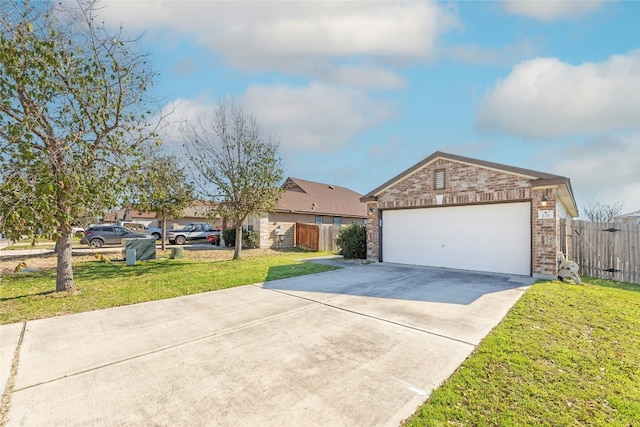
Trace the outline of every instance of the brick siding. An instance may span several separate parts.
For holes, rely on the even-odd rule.
[[[532,201],[532,271],[535,276],[555,276],[557,271],[557,250],[558,246],[557,215],[551,220],[538,219],[538,209],[555,210],[557,189],[553,188],[539,189],[532,189],[529,177],[444,159],[439,159],[420,169],[379,193],[375,202],[368,202],[368,209],[372,212],[367,223],[367,259],[374,261],[379,260],[379,233],[378,210],[410,208],[417,208],[524,201]],[[434,174],[436,170],[445,170],[445,189],[434,190]],[[546,208],[539,205],[543,193],[548,199]],[[443,198],[440,205],[435,197],[439,195]]]

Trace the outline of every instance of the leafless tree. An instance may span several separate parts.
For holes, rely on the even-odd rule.
[[[623,203],[618,202],[608,203],[604,203],[597,201],[588,203],[584,210],[584,216],[587,220],[595,222],[611,222],[616,216],[620,215],[622,211]]]
[[[280,184],[283,178],[283,171],[278,151],[278,141],[272,136],[263,134],[254,115],[245,112],[242,107],[229,100],[223,100],[217,106],[210,117],[203,117],[192,123],[188,123],[183,130],[183,142],[189,154],[190,161],[197,173],[195,180],[203,196],[211,202],[212,214],[233,220],[236,233],[234,260],[240,257],[242,245],[242,224],[249,214],[259,215],[274,208],[281,194]]]

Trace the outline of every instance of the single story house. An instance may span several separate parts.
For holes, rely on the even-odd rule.
[[[221,218],[213,218],[209,217],[210,205],[207,201],[194,200],[191,205],[185,208],[180,218],[167,218],[167,229],[178,228],[192,222],[206,222],[211,224],[217,229],[222,229],[223,222]],[[131,222],[141,224],[150,227],[161,227],[160,221],[155,213],[147,213],[141,212],[131,209],[118,209],[108,212],[102,221],[108,223]]]
[[[155,213],[144,213],[129,209],[115,209],[110,211],[103,217],[101,222],[108,223],[133,222],[141,224],[145,226],[156,227],[157,222]]]
[[[377,261],[525,275],[547,278],[556,278],[558,251],[570,243],[560,225],[563,218],[570,221],[579,215],[569,178],[560,176],[436,151],[423,160],[371,191],[360,199],[367,204],[367,259]]]
[[[258,232],[260,236],[259,247],[293,247],[295,243],[295,224],[299,223],[329,226],[340,226],[350,224],[354,222],[364,224],[367,218],[367,204],[360,201],[361,195],[348,188],[288,177],[283,185],[284,192],[273,211],[261,216],[252,216],[248,218],[245,228],[249,230]]]
[[[614,220],[616,222],[628,224],[640,224],[640,210],[639,210],[625,214],[620,215],[615,217]]]

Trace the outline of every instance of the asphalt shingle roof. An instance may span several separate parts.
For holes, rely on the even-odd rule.
[[[361,194],[344,187],[288,177],[283,185],[285,190],[275,209],[276,212],[290,212],[341,217],[353,217],[366,218],[367,214],[367,208],[365,203],[360,202]]]

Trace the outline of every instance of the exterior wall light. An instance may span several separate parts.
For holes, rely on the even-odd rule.
[[[539,204],[543,207],[546,207],[547,205],[548,200],[546,196],[547,195],[542,195],[541,199],[541,203]]]

